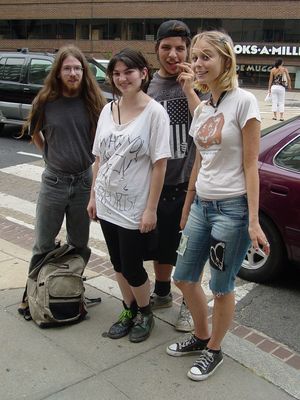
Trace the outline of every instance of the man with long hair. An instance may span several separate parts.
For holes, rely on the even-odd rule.
[[[29,273],[45,255],[56,248],[55,240],[66,216],[67,242],[72,245],[88,260],[90,252],[88,246],[90,222],[87,209],[92,180],[92,166],[94,159],[92,152],[92,147],[99,115],[106,102],[83,54],[77,47],[70,45],[61,48],[57,54],[51,70],[45,80],[45,84],[36,97],[33,102],[31,113],[23,128],[23,133],[28,129],[34,144],[42,151],[45,163],[45,169],[42,176],[42,181],[36,209],[35,236],[35,242],[29,268]]]

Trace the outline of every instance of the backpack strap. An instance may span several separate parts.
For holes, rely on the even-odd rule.
[[[96,303],[101,303],[102,300],[101,297],[97,298],[89,298],[85,296],[86,301],[87,300],[86,304],[87,302],[87,305],[98,304]]]
[[[27,296],[27,283],[22,297],[22,303],[19,305],[18,310],[19,314],[21,314],[24,318],[24,319],[28,321],[32,320],[32,318],[30,312]]]
[[[102,300],[101,297],[95,298],[89,298],[85,296],[86,304],[89,305],[95,304],[97,303],[101,303]],[[85,283],[86,281],[87,280],[85,276],[81,278]]]

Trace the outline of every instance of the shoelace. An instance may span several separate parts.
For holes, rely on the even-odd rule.
[[[195,337],[193,335],[191,336],[184,341],[177,343],[179,349],[181,349],[187,346],[187,345],[191,345],[195,343],[196,341]]]
[[[135,325],[139,325],[143,323],[144,319],[142,313],[138,311],[137,315],[135,319]]]
[[[129,310],[124,309],[120,315],[119,317],[119,321],[121,322],[125,320],[126,319],[130,319],[132,318],[132,314],[131,310],[127,309]]]
[[[205,369],[208,367],[209,363],[213,362],[214,357],[213,356],[208,350],[203,350],[202,353],[198,359],[194,362],[193,366],[198,367],[201,371],[201,369]]]
[[[189,320],[190,318],[190,312],[186,306],[187,305],[183,304],[181,305],[180,314],[180,319]]]

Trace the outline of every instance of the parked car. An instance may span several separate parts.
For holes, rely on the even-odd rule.
[[[106,70],[109,62],[109,60],[105,59],[104,59],[96,59],[96,61],[100,64],[101,64]]]
[[[26,49],[21,49],[20,51],[14,52],[0,52],[0,133],[5,124],[22,125],[30,110],[32,101],[42,86],[45,78],[50,70],[55,57],[55,53],[43,53],[31,52]],[[106,69],[93,58],[88,58],[89,65],[95,75],[97,81],[102,90],[104,95],[108,100],[112,100],[112,94],[109,86],[106,82]]]
[[[282,273],[286,273],[287,265],[295,264],[300,265],[300,116],[297,116],[274,126],[262,130],[261,147],[259,158],[260,192],[260,222],[270,244],[270,253],[267,257],[261,249],[256,252],[251,246],[240,271],[239,276],[244,279],[260,283],[272,280]]]

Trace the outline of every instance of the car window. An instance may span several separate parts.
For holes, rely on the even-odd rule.
[[[25,59],[24,57],[16,58],[12,58],[8,57],[5,64],[3,68],[2,80],[15,82],[19,82],[20,80],[21,73],[23,64],[24,64]]]
[[[99,81],[103,82],[106,78],[106,71],[104,67],[102,66],[100,66],[95,63],[89,62],[89,67],[90,65],[91,70],[96,78],[97,81]]]
[[[34,84],[43,84],[44,80],[48,74],[51,68],[52,64],[53,63],[49,60],[36,59],[32,58],[30,63],[28,73],[28,82]]]
[[[96,59],[97,62],[101,65],[107,69],[108,63],[109,65],[109,60],[103,59]]]
[[[0,79],[2,79],[3,71],[4,71],[4,67],[6,59],[6,57],[2,57],[0,60]]]
[[[279,152],[275,158],[275,164],[279,166],[293,170],[297,172],[300,172],[300,136],[298,136],[298,137],[288,144]]]

